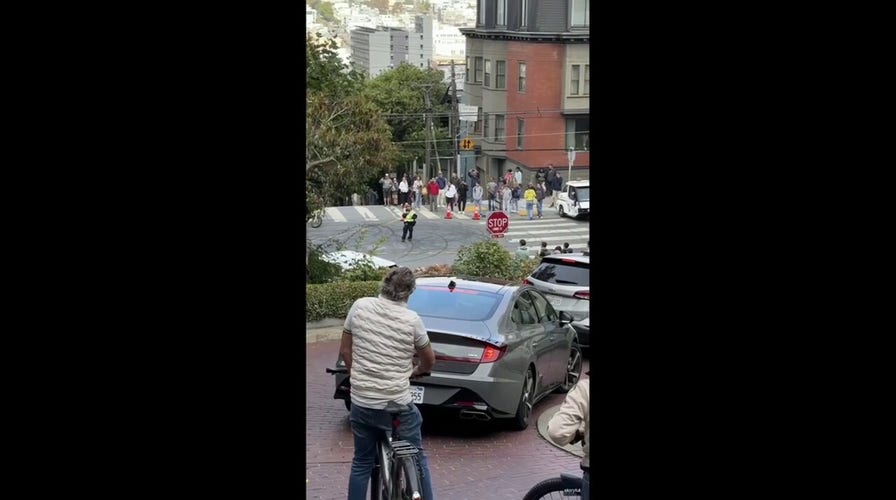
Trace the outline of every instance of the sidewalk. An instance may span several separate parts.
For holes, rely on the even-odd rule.
[[[340,340],[341,338],[344,319],[328,318],[323,320],[306,323],[306,343],[313,343],[334,340]]]

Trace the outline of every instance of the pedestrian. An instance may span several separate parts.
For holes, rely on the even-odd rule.
[[[470,178],[470,185],[471,189],[476,186],[480,184],[480,174],[478,168],[474,167],[468,174]]]
[[[477,210],[481,212],[481,204],[483,193],[483,189],[481,184],[478,183],[473,186],[472,191],[473,202]]]
[[[536,174],[536,183],[534,184],[539,184],[543,185],[545,181],[546,176],[546,172],[545,168],[539,168],[539,169]]]
[[[554,247],[552,254],[562,254],[563,252],[561,246],[557,245],[559,246]]]
[[[501,205],[501,210],[506,212],[510,211],[511,206],[512,192],[510,187],[508,183],[504,182],[501,189],[501,198],[502,202]]]
[[[536,199],[536,193],[533,184],[530,183],[527,190],[525,191],[524,196],[528,218],[529,220],[533,220],[534,216],[534,206]]]
[[[573,251],[570,247],[568,242],[564,242],[563,244],[562,253],[573,253]]]
[[[410,204],[407,203],[403,206],[404,210],[402,215],[403,227],[401,241],[404,242],[407,236],[407,241],[411,241],[413,236],[413,230],[416,223],[417,213],[412,209]]]
[[[539,257],[543,257],[549,254],[549,251],[547,247],[547,243],[543,241],[541,243],[541,247],[539,253],[538,252]]]
[[[380,183],[382,187],[383,194],[384,206],[389,206],[390,202],[392,187],[392,181],[388,175],[384,175],[382,179],[381,177]]]
[[[495,210],[495,206],[499,203],[497,202],[498,196],[498,186],[495,178],[491,178],[491,180],[487,183],[488,203],[488,209],[490,212]]]
[[[439,187],[438,200],[438,207],[446,207],[445,192],[447,181],[440,170],[437,176],[436,181]]]
[[[412,188],[414,199],[414,206],[419,210],[422,205],[422,196],[423,182],[420,175],[416,175],[413,184]]]
[[[460,212],[465,212],[467,195],[468,195],[468,189],[466,181],[461,181],[458,187],[457,192],[458,208]]]
[[[514,177],[515,183],[518,187],[522,185],[523,178],[523,174],[520,167],[518,166],[517,166],[514,173]]]
[[[582,442],[583,457],[580,464],[583,474],[581,493],[581,498],[590,498],[590,378],[581,378],[567,394],[558,411],[550,418],[547,428],[548,435],[554,443],[563,446],[580,441]],[[589,370],[585,375],[591,375]]]
[[[455,210],[455,203],[457,195],[457,190],[453,183],[448,183],[445,192],[445,196],[448,208],[449,211],[454,212]]]
[[[546,178],[544,187],[545,189],[545,196],[549,197],[553,196],[553,187],[554,179],[556,176],[556,172],[552,163],[549,163],[548,170],[546,174]],[[554,202],[553,198],[552,198],[550,207],[554,207]]]
[[[506,173],[504,174],[503,179],[504,183],[510,186],[513,181],[514,181],[514,177],[512,169],[508,169]]]
[[[378,196],[373,188],[369,188],[367,194],[367,204],[370,205],[376,205],[378,201]]]
[[[586,248],[583,252],[583,255],[588,256],[590,255],[590,239],[587,243],[586,241]]]
[[[515,212],[519,212],[519,200],[521,196],[521,186],[511,186],[511,211]]]
[[[398,206],[398,183],[394,175],[391,178],[391,204],[394,206]]]
[[[545,197],[545,190],[540,186],[535,186],[536,203],[537,207],[538,218],[541,219],[543,218],[543,201]]]
[[[390,432],[393,416],[386,410],[390,403],[406,408],[395,416],[399,422],[399,432],[402,438],[419,451],[417,464],[422,476],[422,497],[428,500],[434,498],[427,456],[422,445],[421,427],[422,419],[419,409],[412,402],[409,380],[431,370],[435,362],[435,355],[425,327],[419,315],[407,307],[408,298],[414,291],[416,278],[408,267],[400,267],[392,270],[384,277],[377,297],[361,297],[353,303],[344,322],[340,354],[351,377],[349,422],[353,433],[354,449],[348,488],[348,500],[365,500],[376,459],[376,444],[384,433]],[[420,361],[416,368],[412,363],[418,356]]]
[[[519,242],[520,247],[516,250],[515,255],[516,257],[528,259],[530,258],[530,254],[529,249],[526,245],[526,241],[522,238]]]
[[[429,205],[430,209],[433,213],[437,212],[438,203],[439,189],[436,179],[432,178],[428,184]]]
[[[407,175],[403,174],[402,178],[399,184],[399,202],[402,206],[409,202],[408,197],[410,187],[408,182]]]
[[[562,175],[558,172],[556,172],[553,179],[553,184],[551,187],[553,192],[558,193],[562,190],[563,184],[563,180]],[[556,194],[555,195],[554,199],[556,199]]]

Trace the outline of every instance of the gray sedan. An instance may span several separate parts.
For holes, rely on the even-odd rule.
[[[437,360],[429,376],[412,381],[412,395],[417,405],[454,410],[462,419],[508,419],[515,429],[526,429],[533,405],[553,391],[565,392],[572,388],[581,375],[582,359],[568,313],[557,313],[543,294],[531,286],[456,278],[417,278],[416,289],[409,299],[408,307],[419,314],[428,332]],[[336,375],[335,398],[345,400],[348,408],[350,398],[349,381],[346,375]],[[345,366],[339,358],[336,367]]]

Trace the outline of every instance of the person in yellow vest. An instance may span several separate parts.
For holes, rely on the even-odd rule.
[[[404,207],[404,211],[402,215],[403,226],[401,242],[407,241],[411,241],[413,236],[413,229],[416,222],[417,215],[408,203],[405,203]]]
[[[534,212],[534,206],[537,197],[536,192],[532,183],[530,183],[524,195],[528,217],[529,220],[533,220]]]

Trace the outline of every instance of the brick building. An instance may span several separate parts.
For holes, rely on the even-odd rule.
[[[477,27],[460,29],[466,38],[466,62],[465,103],[478,107],[479,116],[471,137],[481,148],[476,164],[489,178],[520,166],[528,180],[534,171],[551,163],[566,176],[568,147],[576,150],[573,178],[588,179],[590,163],[590,0],[477,0]]]

